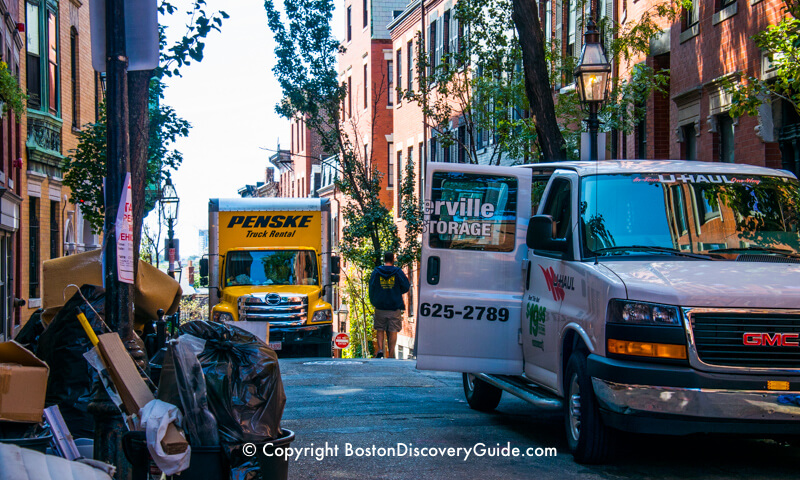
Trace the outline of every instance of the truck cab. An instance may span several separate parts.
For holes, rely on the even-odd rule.
[[[674,161],[606,161],[538,164],[515,168],[431,164],[428,180],[418,328],[418,368],[463,372],[465,393],[472,408],[492,410],[505,390],[541,407],[563,411],[569,447],[578,462],[597,463],[608,458],[616,431],[680,434],[722,432],[761,435],[800,434],[800,188],[792,173],[745,165]]]
[[[248,198],[244,199],[211,199],[209,207],[209,233],[210,317],[212,321],[231,322],[268,340],[270,347],[278,351],[290,349],[313,355],[331,356],[332,308],[329,299],[331,286],[338,278],[339,260],[330,253],[330,208],[326,199],[275,199]]]

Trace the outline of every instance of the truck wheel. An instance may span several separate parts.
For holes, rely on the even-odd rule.
[[[586,464],[596,464],[605,462],[610,456],[613,439],[613,430],[603,424],[590,378],[587,372],[586,359],[585,353],[579,351],[572,354],[567,364],[565,390],[565,423],[568,446],[573,455],[576,462]]]
[[[499,404],[502,394],[502,390],[477,378],[472,374],[463,372],[462,377],[464,390],[467,401],[471,408],[479,411],[486,412],[494,410]]]

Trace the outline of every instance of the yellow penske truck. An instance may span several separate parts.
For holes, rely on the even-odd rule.
[[[338,281],[339,258],[330,255],[331,217],[330,204],[327,199],[305,198],[237,198],[233,199],[211,199],[209,203],[209,256],[201,260],[201,277],[209,279],[209,320],[221,322],[231,322],[267,340],[271,348],[281,353],[290,351],[305,355],[330,357],[331,353],[332,327],[331,286]]]

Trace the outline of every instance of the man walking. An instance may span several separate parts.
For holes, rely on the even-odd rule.
[[[402,295],[409,291],[410,283],[403,271],[399,268],[394,266],[394,254],[387,251],[384,255],[384,265],[376,267],[370,278],[369,285],[369,295],[370,301],[375,310],[373,320],[373,325],[377,335],[378,351],[376,358],[382,358],[384,354],[384,332],[386,332],[388,343],[387,358],[394,358],[394,352],[398,333],[402,327],[402,316],[405,306]]]

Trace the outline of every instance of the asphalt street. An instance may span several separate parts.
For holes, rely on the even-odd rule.
[[[768,440],[706,435],[686,437],[629,435],[623,437],[615,463],[602,466],[577,465],[567,451],[561,416],[540,412],[510,394],[505,394],[496,412],[488,414],[471,410],[464,399],[460,373],[418,371],[414,361],[381,359],[370,360],[286,359],[280,362],[287,399],[282,426],[295,432],[296,438],[290,447],[304,449],[296,459],[289,459],[289,479],[331,479],[611,479],[795,479],[800,477],[800,448]],[[492,455],[498,446],[518,448],[521,456]],[[467,458],[465,449],[472,449]]]

